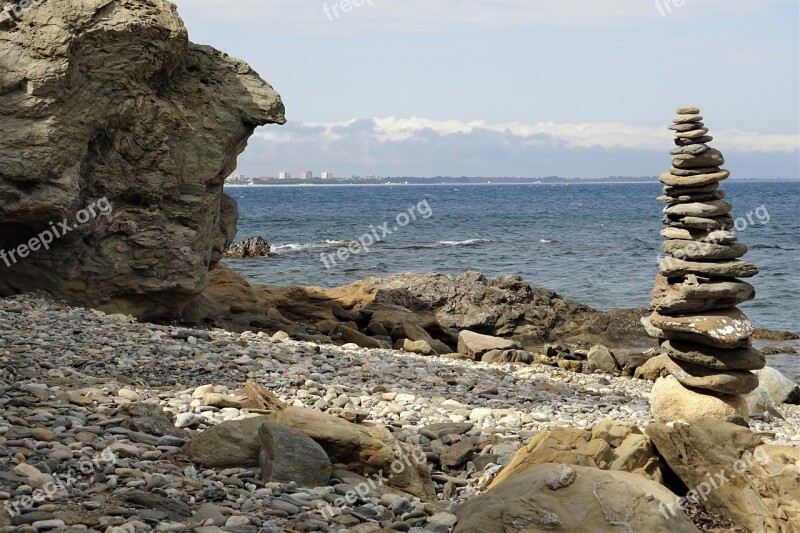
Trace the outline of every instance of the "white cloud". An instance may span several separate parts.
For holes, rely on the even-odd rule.
[[[358,129],[360,135],[367,133],[374,141],[382,143],[402,143],[421,139],[432,133],[442,138],[460,135],[469,135],[481,132],[496,136],[509,135],[515,138],[522,144],[550,142],[556,142],[572,148],[618,148],[632,150],[663,150],[670,145],[671,133],[664,127],[645,127],[615,122],[595,123],[559,124],[553,122],[489,124],[482,120],[465,122],[456,120],[438,120],[416,117],[407,118],[386,117],[371,119],[372,128],[365,131],[363,121],[354,120],[332,123],[299,123],[295,129],[260,129],[257,135],[266,140],[277,142],[295,142],[312,139],[340,141],[353,133],[347,131],[357,123],[363,123]],[[714,145],[725,151],[745,153],[755,152],[770,153],[785,153],[800,152],[800,135],[761,134],[736,130],[721,130],[710,132],[715,138]]]

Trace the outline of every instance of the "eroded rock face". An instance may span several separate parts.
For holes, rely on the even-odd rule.
[[[80,2],[45,2],[33,4],[21,11],[18,24],[0,26],[0,249],[15,255],[0,257],[0,296],[42,289],[73,304],[132,314],[144,319],[174,315],[188,299],[205,289],[209,272],[232,241],[237,219],[236,203],[222,193],[223,180],[235,167],[236,158],[257,126],[285,122],[283,105],[278,94],[245,63],[209,47],[192,44],[174,6],[166,0],[87,0]],[[73,230],[41,247],[63,219]],[[84,217],[81,211],[105,199],[112,208]],[[33,239],[41,241],[38,250],[25,255],[18,251]]]

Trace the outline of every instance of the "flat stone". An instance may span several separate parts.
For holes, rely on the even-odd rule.
[[[758,350],[749,345],[744,347],[731,350],[721,349],[689,342],[673,340],[662,341],[661,346],[671,358],[703,366],[720,371],[735,370],[758,370],[765,367],[766,363],[764,355]]]
[[[693,241],[672,239],[666,241],[661,245],[664,251],[674,257],[682,259],[693,260],[712,260],[710,261],[737,259],[745,255],[748,250],[747,246],[740,243],[726,244],[720,244],[706,243]]]
[[[719,190],[711,193],[673,196],[663,195],[657,198],[657,201],[664,203],[674,204],[679,203],[705,202],[724,199],[727,194],[723,191]]]
[[[675,239],[686,240],[717,244],[727,244],[737,242],[736,236],[733,232],[725,230],[708,231],[683,228],[668,227],[661,230],[660,234],[667,239]]]
[[[689,216],[694,217],[711,218],[721,216],[729,213],[732,209],[732,204],[720,200],[715,201],[686,203],[678,204],[666,207],[663,211],[665,214],[684,217]]]
[[[675,136],[679,138],[694,139],[705,136],[709,131],[707,128],[701,127],[701,128],[689,130],[690,131],[677,131]]]
[[[675,187],[695,188],[715,184],[726,179],[730,176],[730,172],[726,170],[722,169],[718,172],[703,174],[699,174],[692,176],[677,176],[669,172],[660,175],[658,180],[668,186]]]
[[[695,139],[691,139],[675,138],[674,143],[678,146],[686,146],[694,144],[706,144],[712,142],[714,137],[706,135],[708,136],[700,137]]]
[[[663,314],[692,313],[721,309],[732,308],[739,304],[753,299],[755,295],[755,290],[753,286],[741,281],[722,281],[704,282],[698,281],[696,276],[691,275],[676,283],[669,283],[666,277],[657,275],[652,302],[653,309]]]
[[[698,113],[680,113],[673,117],[673,124],[681,124],[701,122],[704,118]]]
[[[746,315],[736,308],[722,311],[716,310],[701,314],[669,316],[655,312],[651,314],[650,321],[653,326],[662,330],[666,338],[670,340],[684,340],[720,348],[737,348],[747,346],[754,329]]]
[[[682,106],[678,107],[676,113],[679,115],[695,115],[700,113],[700,108],[695,106]]]
[[[699,155],[684,154],[680,154],[673,157],[672,162],[672,166],[679,168],[689,168],[716,167],[721,167],[725,162],[724,156],[719,150],[712,148]]]
[[[696,123],[676,124],[669,125],[667,129],[679,132],[685,132],[697,129],[702,127],[705,125],[701,122],[694,122]]]
[[[678,146],[670,151],[670,155],[678,155],[683,154],[698,155],[707,151],[711,148],[705,144],[699,143],[695,144],[690,144],[683,146]]]
[[[669,278],[684,276],[688,274],[693,274],[715,278],[747,278],[755,276],[759,272],[758,267],[750,263],[739,260],[725,261],[712,263],[706,262],[688,261],[676,258],[666,257],[661,262],[659,266],[659,270],[661,274]]]
[[[718,217],[705,217],[687,216],[683,217],[666,215],[663,219],[664,224],[673,227],[688,229],[696,229],[708,231],[723,230],[728,230],[734,227],[734,219],[729,215],[725,215]]]
[[[674,175],[682,177],[689,176],[695,176],[703,174],[712,174],[723,171],[718,167],[709,167],[690,169],[683,169],[672,167],[669,172]]]
[[[665,369],[685,387],[698,388],[722,394],[739,395],[748,394],[757,388],[759,381],[757,376],[749,371],[733,370],[723,371],[679,360],[670,360]]]
[[[673,196],[677,195],[709,193],[719,190],[719,182],[715,182],[706,185],[698,186],[666,186],[662,189],[663,194]]]

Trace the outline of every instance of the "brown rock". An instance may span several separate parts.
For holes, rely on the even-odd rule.
[[[710,417],[733,422],[746,426],[748,419],[748,406],[744,396],[736,395],[722,395],[685,388],[674,376],[668,376],[657,379],[651,391],[650,402],[652,416],[657,422],[666,423],[679,420],[694,421],[703,418]]]
[[[754,532],[773,532],[800,533],[800,484],[797,479],[800,468],[800,448],[763,445],[760,437],[745,428],[713,419],[699,419],[690,424],[677,423],[673,425],[653,424],[647,428],[647,433],[671,468],[687,486],[695,489],[704,507]]]
[[[732,350],[716,348],[689,342],[675,341],[665,341],[661,346],[671,358],[722,371],[731,370],[757,370],[762,368],[766,365],[764,355],[758,350],[749,345]]]
[[[670,360],[666,367],[667,371],[680,382],[683,386],[698,389],[708,390],[716,393],[732,395],[745,395],[758,388],[759,380],[756,375],[748,371],[735,371],[731,370],[721,371],[679,360]]]
[[[720,167],[725,163],[725,159],[720,151],[713,148],[699,155],[681,154],[674,156],[672,160],[672,165],[677,168],[691,168],[714,167]]]
[[[748,249],[745,245],[737,243],[729,244],[716,244],[683,240],[671,239],[665,241],[662,246],[665,252],[677,258],[693,261],[713,261],[737,259],[745,255]]]
[[[747,283],[735,280],[709,282],[692,275],[682,278],[675,278],[676,283],[670,283],[666,277],[658,275],[653,293],[652,307],[661,314],[693,313],[718,309],[727,309],[754,298],[755,290],[753,286]]]
[[[667,257],[660,262],[659,267],[659,272],[664,276],[671,278],[685,276],[689,274],[693,274],[710,277],[729,278],[748,278],[757,275],[759,271],[755,265],[739,260],[723,261],[711,263],[707,262],[689,261],[671,257]]]

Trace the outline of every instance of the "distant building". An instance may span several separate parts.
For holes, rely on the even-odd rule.
[[[334,179],[334,176],[332,172],[327,171],[323,171],[321,174],[321,179],[326,180],[330,179]]]
[[[300,174],[300,179],[305,180],[309,180],[313,179],[313,173],[310,171],[301,171]]]
[[[235,173],[228,176],[225,180],[225,184],[230,185],[252,185],[253,181],[252,178],[248,178],[240,174]]]
[[[284,171],[280,171],[278,175],[278,179],[291,179],[291,173]]]

